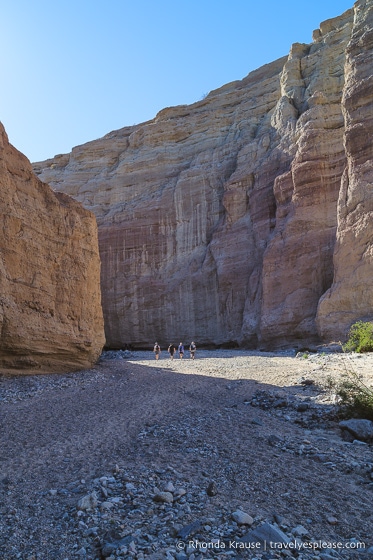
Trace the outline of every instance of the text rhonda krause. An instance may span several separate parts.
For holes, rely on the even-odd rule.
[[[247,542],[232,540],[225,541],[215,540],[208,542],[196,540],[188,541],[188,547],[194,549],[204,549],[206,550],[211,549],[215,550],[222,549],[233,549],[238,550],[259,549],[264,548],[264,550],[268,549],[287,550],[323,550],[332,549],[336,550],[347,549],[357,549],[361,550],[366,548],[366,543],[354,541],[342,543],[337,541],[333,542],[321,541],[311,541],[307,542],[291,541],[287,543],[270,541],[264,543],[256,541],[251,542]]]

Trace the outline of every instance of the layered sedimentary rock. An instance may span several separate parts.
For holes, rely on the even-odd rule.
[[[340,338],[350,324],[358,320],[373,320],[373,291],[372,287],[373,267],[373,2],[366,1],[355,4],[355,18],[352,36],[347,48],[346,79],[342,103],[345,121],[345,144],[347,163],[342,179],[338,203],[338,217],[337,240],[334,256],[334,281],[331,287],[320,300],[317,317],[318,329],[323,339]]]
[[[55,193],[35,176],[30,162],[9,143],[4,129],[0,122],[0,208],[2,224],[0,245],[0,372],[58,372],[75,370],[91,366],[100,355],[104,342],[103,318],[100,291],[100,262],[98,249],[97,228],[95,217],[72,198],[62,193]]]
[[[290,140],[294,150],[289,171],[276,177],[274,184],[274,192],[276,203],[276,228],[268,244],[263,261],[263,298],[261,316],[261,336],[266,340],[286,341],[291,332],[292,340],[318,340],[318,333],[314,324],[319,299],[332,284],[333,276],[333,255],[337,222],[337,203],[341,177],[347,161],[343,144],[344,124],[341,103],[344,79],[345,51],[352,26],[352,12],[348,12],[336,21],[321,25],[321,36],[312,46],[298,45],[292,49],[282,75],[282,98],[273,116],[273,126],[281,128],[282,106],[291,99],[298,112],[297,117],[288,123],[290,131],[289,140],[282,133],[281,144]],[[328,37],[327,48],[323,39],[323,35]]]
[[[361,0],[343,15],[325,22],[314,33],[313,44],[293,44],[289,55],[251,73],[244,79],[224,86],[193,105],[164,109],[152,121],[114,131],[103,138],[75,148],[70,153],[33,165],[36,172],[55,189],[72,195],[96,214],[98,220],[106,336],[109,346],[148,345],[156,339],[166,342],[195,339],[201,344],[276,345],[317,343],[320,339],[343,338],[349,326],[365,307],[364,316],[373,316],[373,308],[369,290],[362,291],[358,308],[353,295],[355,260],[350,258],[349,280],[344,271],[345,252],[350,255],[356,234],[350,228],[362,218],[354,202],[368,197],[368,183],[372,181],[366,116],[373,103],[366,74],[372,66],[372,50],[369,26],[372,0]],[[354,279],[364,281],[372,270],[369,250],[360,256],[364,264]],[[359,243],[372,243],[366,230]],[[349,211],[346,205],[346,188],[349,193]]]

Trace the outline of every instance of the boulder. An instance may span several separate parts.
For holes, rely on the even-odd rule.
[[[369,442],[373,442],[373,423],[371,420],[363,419],[349,419],[349,420],[340,421],[339,425],[341,429],[348,432],[358,440],[369,443]]]

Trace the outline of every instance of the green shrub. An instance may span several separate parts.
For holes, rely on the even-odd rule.
[[[332,375],[327,377],[325,386],[328,390],[333,392],[338,398],[338,405],[342,416],[347,417],[352,417],[373,420],[373,387],[365,384],[362,377],[354,370],[351,363],[347,364],[348,360],[348,355],[343,360],[344,371],[342,375],[341,379],[335,379]]]
[[[344,415],[351,417],[356,417],[366,419],[373,420],[373,389],[364,385],[362,381],[357,377],[351,376],[340,383],[336,391],[337,396],[340,398],[340,405],[343,409]]]
[[[368,322],[358,321],[352,325],[349,331],[348,340],[343,346],[343,350],[349,352],[356,352],[360,353],[373,351],[373,322]]]

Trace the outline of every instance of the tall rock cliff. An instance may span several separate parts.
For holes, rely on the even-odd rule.
[[[55,193],[35,176],[30,162],[9,143],[4,128],[0,122],[0,208],[2,224],[2,234],[0,238],[0,372],[59,372],[76,370],[91,366],[97,359],[104,343],[103,317],[100,294],[100,262],[98,248],[97,229],[95,217],[70,197],[61,193]]]
[[[98,140],[74,148],[72,152],[34,165],[35,172],[55,189],[72,195],[97,215],[102,266],[102,289],[107,343],[113,347],[129,343],[142,347],[155,341],[196,340],[201,344],[234,344],[266,347],[290,344],[309,344],[344,337],[352,321],[362,315],[373,318],[372,295],[364,284],[373,272],[371,258],[372,235],[368,223],[373,197],[369,191],[373,177],[371,144],[368,139],[372,123],[372,49],[371,22],[372,0],[359,0],[353,9],[320,25],[311,44],[293,44],[289,55],[250,73],[245,79],[225,85],[193,105],[163,109],[152,121],[115,131]]]
[[[346,80],[342,102],[345,124],[345,147],[347,163],[342,178],[338,202],[338,218],[337,239],[334,257],[334,281],[331,287],[321,299],[317,316],[318,329],[322,337],[326,339],[340,337],[349,325],[359,319],[373,320],[373,290],[372,286],[373,268],[373,5],[371,1],[362,1],[355,4],[355,21],[351,39],[347,47],[346,72]]]

